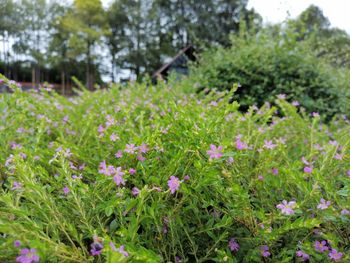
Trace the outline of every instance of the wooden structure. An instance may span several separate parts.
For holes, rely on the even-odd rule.
[[[195,50],[193,46],[189,45],[178,52],[171,60],[171,61],[165,64],[152,75],[152,82],[155,83],[159,80],[165,80],[165,82],[171,73],[175,73],[179,75],[188,75],[189,71],[188,65],[188,61],[196,61]]]

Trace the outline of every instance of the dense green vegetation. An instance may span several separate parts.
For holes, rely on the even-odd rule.
[[[236,83],[240,84],[234,98],[239,101],[244,110],[253,105],[261,106],[267,101],[272,102],[277,94],[286,94],[287,98],[301,105],[309,112],[318,112],[330,117],[340,112],[348,114],[349,110],[350,80],[350,68],[339,68],[320,58],[308,48],[309,43],[297,40],[298,34],[292,33],[274,36],[268,29],[256,36],[247,35],[232,37],[232,45],[229,49],[221,48],[211,50],[202,55],[200,63],[192,68],[192,74],[189,81],[189,85],[201,88],[224,90],[231,90]]]
[[[43,89],[38,92],[22,93],[13,84],[14,94],[1,94],[0,153],[1,190],[0,197],[0,254],[2,260],[24,262],[44,262],[294,262],[308,260],[312,262],[349,261],[349,250],[350,132],[348,121],[343,115],[325,126],[318,115],[309,116],[282,98],[275,100],[275,106],[250,107],[245,113],[238,112],[238,102],[227,103],[233,94],[222,92],[207,95],[190,93],[181,83],[155,86],[137,84],[123,88],[115,86],[109,90],[101,90],[94,92],[80,91],[80,96],[68,99]]]

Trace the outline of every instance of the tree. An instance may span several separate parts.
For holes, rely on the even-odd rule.
[[[75,0],[72,8],[65,17],[63,23],[64,26],[67,31],[71,32],[69,39],[69,46],[75,52],[76,56],[81,56],[85,57],[86,69],[86,85],[89,89],[93,88],[94,79],[95,57],[94,48],[96,48],[96,44],[101,43],[101,40],[108,30],[105,12],[103,8],[100,0]]]

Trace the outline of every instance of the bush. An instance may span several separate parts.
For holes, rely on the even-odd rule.
[[[192,75],[188,81],[190,86],[194,84],[202,88],[225,90],[230,90],[235,83],[239,83],[240,87],[235,94],[234,99],[239,101],[243,110],[254,104],[260,106],[267,101],[271,101],[278,94],[286,94],[289,99],[297,101],[309,112],[319,112],[328,118],[340,112],[347,113],[349,109],[350,73],[349,69],[336,69],[316,56],[309,48],[309,44],[297,40],[297,34],[285,32],[280,29],[267,30],[255,36],[232,36],[232,47],[227,49],[219,48],[203,53],[198,66],[192,68]]]
[[[341,257],[345,263],[349,261],[349,244],[350,138],[348,121],[344,116],[327,126],[321,123],[319,116],[310,117],[298,114],[296,108],[281,98],[276,101],[276,108],[265,104],[260,109],[252,107],[245,113],[238,112],[238,103],[227,104],[230,94],[184,95],[181,86],[168,87],[164,86],[151,87],[136,84],[125,89],[119,87],[93,92],[83,91],[80,96],[68,99],[45,90],[35,93],[16,92],[1,95],[0,156],[1,187],[0,200],[0,254],[3,261],[23,260],[30,255],[27,248],[43,262],[273,262],[290,262],[310,256],[310,262],[326,262],[332,257]],[[319,252],[324,249],[335,250]]]

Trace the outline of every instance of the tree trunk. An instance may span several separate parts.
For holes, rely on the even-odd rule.
[[[33,65],[32,68],[32,87],[35,87],[36,80],[35,79],[35,69]]]
[[[113,52],[112,56],[111,69],[111,75],[112,83],[115,83],[115,55]]]
[[[61,72],[61,91],[62,95],[65,95],[65,73],[63,69]]]
[[[86,85],[88,90],[92,90],[91,75],[91,44],[89,40],[87,43],[88,47],[87,48],[87,55],[86,72]]]

